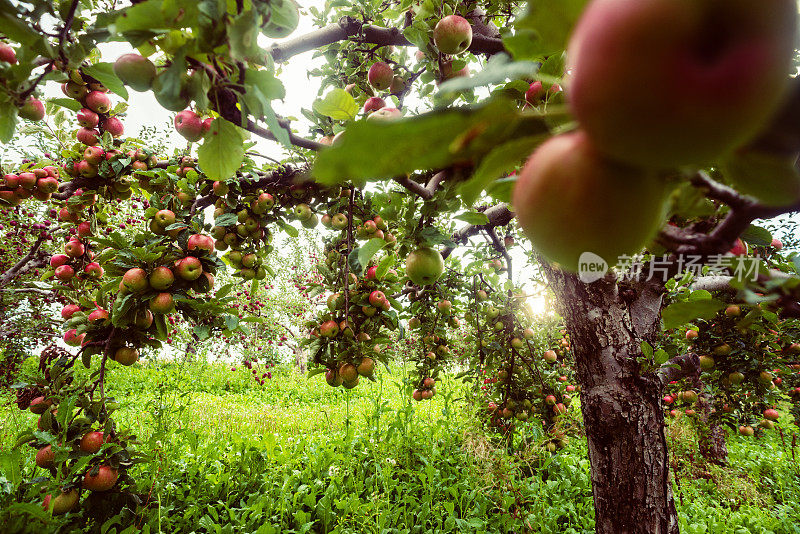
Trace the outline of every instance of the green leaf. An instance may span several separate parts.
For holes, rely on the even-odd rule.
[[[738,151],[722,167],[723,172],[737,190],[743,193],[754,197],[766,205],[781,206],[789,205],[800,199],[800,172],[796,165],[796,157],[792,155],[785,156],[753,151]]]
[[[528,61],[513,62],[507,54],[497,54],[492,56],[483,68],[473,76],[452,78],[441,84],[434,98],[437,101],[452,99],[453,93],[462,92],[474,88],[499,84],[509,79],[530,78],[536,74],[539,67],[538,62]],[[459,66],[454,63],[452,67],[453,71],[461,70]]]
[[[541,56],[547,56],[561,51],[565,49],[573,27],[582,13],[589,0],[538,0],[534,2],[527,2],[527,12],[516,22],[515,27],[519,29],[534,30],[536,35],[535,45],[538,52]]]
[[[18,110],[11,102],[0,103],[0,142],[7,143],[11,141],[14,135],[17,122]]]
[[[73,99],[69,98],[55,98],[47,100],[49,104],[54,104],[68,109],[76,112],[80,111],[83,107],[81,103]]]
[[[470,109],[452,109],[440,110],[410,118],[389,122],[359,121],[349,125],[336,146],[321,151],[314,165],[313,174],[322,183],[333,184],[356,179],[378,179],[404,175],[421,169],[444,168],[456,163],[477,160],[507,140],[533,135],[544,135],[550,130],[542,117],[521,113],[513,102],[505,99],[496,99],[483,106]]]
[[[267,100],[283,99],[286,95],[285,88],[279,79],[275,77],[272,72],[265,70],[261,70],[247,69],[245,76],[245,87],[257,88]]]
[[[235,174],[242,164],[245,150],[241,130],[230,122],[222,118],[216,118],[212,123],[211,127],[198,151],[198,161],[200,166],[209,179],[218,180],[224,180]]]
[[[299,233],[298,229],[282,220],[277,221],[277,223],[289,236],[294,237],[298,237]]]
[[[354,118],[358,112],[359,107],[352,95],[344,90],[339,88],[335,88],[328,93],[323,99],[318,99],[314,102],[312,107],[315,112],[335,120],[350,120]]]
[[[725,307],[725,303],[717,299],[705,299],[701,300],[678,302],[672,304],[666,307],[661,314],[665,329],[670,329],[675,328],[699,318],[706,319],[711,319],[717,312]]]
[[[128,100],[128,92],[121,80],[116,75],[113,71],[113,65],[110,63],[98,63],[82,69],[87,74],[95,78],[107,88],[124,99]]]
[[[473,204],[478,198],[482,191],[486,189],[491,183],[517,167],[523,159],[527,157],[537,145],[543,141],[546,136],[532,136],[510,141],[494,149],[483,159],[471,178],[461,185],[460,190],[463,201],[469,205]]]
[[[740,236],[745,242],[758,246],[767,246],[771,244],[772,240],[772,235],[768,230],[751,224]]]
[[[640,345],[641,350],[643,355],[647,358],[651,358],[653,354],[653,347],[646,341],[642,341]]]
[[[385,257],[379,264],[376,270],[376,276],[378,280],[382,280],[391,267],[395,264],[396,259],[394,255],[390,254]]]
[[[225,213],[220,215],[215,219],[214,224],[217,226],[227,227],[230,226],[234,226],[238,223],[237,215],[233,213]]]
[[[230,47],[230,52],[233,59],[245,61],[253,61],[264,55],[263,52],[258,45],[257,40],[259,33],[259,23],[260,17],[256,10],[252,9],[243,12],[235,17],[232,22],[228,25],[228,40]]]
[[[662,365],[669,360],[669,354],[665,350],[660,348],[656,352],[654,356],[654,361],[655,365]]]
[[[373,256],[386,245],[386,241],[380,238],[373,238],[359,248],[358,256],[359,262],[363,268],[366,268]]]
[[[471,225],[483,225],[488,224],[489,220],[487,216],[483,213],[477,212],[466,212],[468,213],[461,214],[454,217],[456,219],[466,222]]]

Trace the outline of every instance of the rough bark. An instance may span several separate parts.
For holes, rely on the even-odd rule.
[[[662,382],[655,373],[641,374],[637,359],[641,354],[641,341],[654,341],[660,329],[661,292],[658,287],[641,284],[627,287],[623,299],[615,280],[605,279],[585,285],[576,276],[542,264],[552,289],[555,293],[558,309],[566,322],[575,356],[578,380],[582,389],[581,405],[586,430],[598,534],[677,534],[679,530],[668,468],[668,455],[661,404]]]

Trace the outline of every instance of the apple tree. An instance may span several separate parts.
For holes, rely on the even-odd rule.
[[[417,401],[432,397],[441,360],[448,360],[456,313],[469,310],[477,337],[474,374],[496,364],[492,416],[521,421],[537,411],[547,425],[568,408],[568,394],[579,391],[591,465],[597,532],[677,533],[677,515],[669,479],[662,399],[669,383],[696,379],[711,350],[727,336],[737,343],[731,365],[752,371],[794,335],[790,322],[780,340],[762,338],[772,324],[800,317],[797,264],[785,261],[780,267],[747,252],[742,239],[763,247],[772,237],[751,223],[800,210],[798,87],[793,81],[797,15],[796,2],[625,0],[448,3],[436,1],[331,5],[304,13],[318,29],[290,38],[302,15],[294,0],[132,2],[110,8],[99,2],[0,2],[0,141],[11,142],[20,121],[47,121],[47,110],[59,107],[74,113],[74,137],[61,134],[59,148],[32,161],[4,162],[0,202],[18,218],[23,210],[54,210],[59,223],[5,271],[0,286],[24,284],[23,274],[50,264],[41,277],[63,300],[63,339],[76,353],[51,352],[42,360],[43,392],[29,407],[42,413],[40,428],[21,436],[51,472],[44,506],[61,515],[78,507],[82,498],[117,504],[136,499],[128,469],[138,459],[133,438],[113,422],[114,401],[104,394],[106,367],[134,364],[145,351],[157,352],[170,338],[174,321],[184,321],[199,341],[249,332],[232,283],[218,284],[224,271],[253,287],[267,283],[266,255],[276,255],[275,234],[324,225],[324,248],[308,293],[326,302],[314,310],[303,345],[328,383],[349,387],[372,375],[376,362],[390,363],[381,347],[406,330],[419,330]],[[487,284],[465,267],[461,252],[480,235],[490,240],[492,269],[512,273],[508,240],[496,234],[518,220],[565,324],[564,334],[530,332],[515,282]],[[173,155],[123,133],[128,90],[151,92],[189,145]],[[281,65],[313,50],[325,63],[310,73],[321,81],[321,97],[301,113],[311,134],[274,110],[292,87],[281,76]],[[740,306],[752,320],[737,332],[724,331],[711,291],[726,291],[725,307]],[[293,155],[290,162],[266,165],[252,157],[250,135],[278,143]],[[697,346],[665,342],[664,330],[690,323],[698,329]],[[108,226],[113,207],[134,202],[141,215],[124,228]],[[133,52],[105,59],[98,50],[109,42],[128,42]],[[688,258],[698,265],[722,264],[723,276],[688,271]],[[68,379],[78,358],[92,372],[87,383]],[[41,100],[43,86],[59,83],[65,97]],[[557,366],[567,352],[575,362],[575,382]],[[720,370],[711,396],[728,395]],[[754,390],[759,402],[773,402],[778,392]],[[688,296],[677,293],[675,280],[686,280]],[[736,417],[753,416],[742,406]]]

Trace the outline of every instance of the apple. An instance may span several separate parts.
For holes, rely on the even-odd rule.
[[[450,55],[459,54],[465,51],[470,45],[472,41],[472,28],[469,22],[464,18],[458,15],[450,15],[441,19],[436,25],[433,31],[433,40],[436,47],[441,53]]]
[[[699,361],[701,369],[706,371],[710,370],[714,368],[716,363],[713,357],[704,355],[699,356]]]
[[[293,212],[295,216],[298,220],[304,221],[309,219],[312,217],[313,213],[310,207],[306,204],[299,204],[293,208]]]
[[[386,106],[386,102],[382,98],[378,97],[371,97],[366,100],[363,109],[364,114],[376,111]]]
[[[723,343],[716,346],[712,349],[712,354],[719,357],[722,356],[727,356],[732,353],[732,348],[728,343]]]
[[[369,84],[373,86],[376,89],[381,91],[389,88],[393,80],[394,74],[391,66],[384,62],[380,61],[373,64],[368,71],[368,75],[367,76]]]
[[[142,92],[150,89],[155,78],[156,74],[156,67],[149,59],[138,54],[132,53],[121,55],[115,62],[113,68],[114,73],[127,85],[136,91]]]
[[[173,283],[175,278],[171,268],[164,266],[159,266],[152,271],[149,277],[149,285],[154,289],[160,291],[169,288]]]
[[[52,445],[48,445],[38,450],[36,454],[35,461],[36,465],[43,468],[48,468],[54,466],[54,459],[55,455],[52,450]]]
[[[696,339],[699,335],[698,331],[696,330],[690,329],[686,331],[685,335],[685,339],[688,341],[692,341]]]
[[[229,192],[229,186],[224,182],[219,181],[215,181],[212,185],[212,191],[214,195],[221,197],[226,196]]]
[[[669,395],[665,395],[662,400],[665,404],[670,405],[674,402],[674,398],[673,397]]]
[[[692,403],[697,401],[698,397],[696,392],[691,390],[683,391],[683,395],[682,399],[686,402]]]
[[[319,328],[320,334],[323,337],[331,338],[336,336],[339,332],[339,326],[337,322],[332,320],[330,320],[322,323]]]
[[[98,167],[84,160],[80,160],[75,164],[75,168],[80,176],[86,178],[90,178],[94,177],[98,175]]]
[[[105,310],[101,308],[97,308],[91,312],[88,316],[88,321],[91,323],[103,321],[109,319],[109,313]]]
[[[344,363],[339,367],[338,372],[342,379],[344,384],[355,382],[358,378],[358,373],[357,369],[353,364],[349,363]]]
[[[743,425],[739,427],[739,433],[743,436],[747,436],[749,437],[754,435],[754,429],[750,426],[745,426]]]
[[[64,245],[64,251],[66,255],[72,258],[76,258],[82,256],[85,252],[85,247],[80,241],[76,240],[72,240]]]
[[[375,111],[368,116],[367,120],[376,121],[389,121],[398,119],[402,117],[402,112],[396,108],[392,107],[384,107],[376,111]]]
[[[33,97],[29,97],[18,111],[19,117],[33,121],[39,121],[43,119],[45,115],[44,105],[41,101]]]
[[[85,333],[83,334],[77,335],[77,329],[71,329],[66,331],[63,337],[63,341],[70,346],[80,346],[85,338]]]
[[[409,254],[406,260],[406,274],[413,283],[420,286],[432,284],[441,276],[444,271],[444,262],[441,254],[437,251],[429,247],[420,247]]]
[[[635,0],[593,0],[584,11],[567,47],[568,101],[574,116],[602,152],[622,161],[645,167],[667,168],[689,164],[713,163],[754,137],[781,104],[791,74],[798,6],[794,0],[771,0],[768,6],[748,0],[715,1]]]
[[[453,72],[452,61],[450,60],[445,60],[441,62],[441,75],[442,81],[448,80],[457,77],[469,77],[470,73],[469,67],[465,66],[461,69],[457,71]]]
[[[80,450],[93,454],[99,451],[106,440],[104,438],[104,433],[100,431],[90,431],[83,436],[80,443]]]
[[[109,490],[115,485],[119,475],[117,470],[105,465],[101,465],[98,467],[93,467],[85,474],[83,482],[83,488],[93,491],[101,492]]]
[[[274,197],[268,193],[261,193],[256,200],[254,200],[251,206],[253,210],[256,214],[264,214],[274,207],[275,203]]]
[[[88,93],[88,94],[85,98],[86,106],[93,111],[99,114],[106,114],[111,108],[111,102],[107,94],[103,92],[94,90]]]
[[[199,234],[194,234],[189,237],[187,244],[187,250],[192,251],[197,249],[204,250],[210,253],[214,251],[214,241],[212,237],[207,235]]]
[[[359,375],[368,377],[373,375],[375,367],[375,363],[373,359],[368,357],[363,357],[361,361],[357,367],[357,371]]]
[[[534,331],[530,328],[526,328],[523,332],[523,337],[526,339],[533,339],[534,335],[535,335]]]
[[[68,320],[77,312],[81,310],[80,306],[76,304],[69,304],[63,307],[61,311],[61,315],[64,320]]]
[[[740,384],[744,381],[745,377],[741,372],[733,372],[728,375],[728,379],[730,383],[736,385]]]
[[[343,230],[347,228],[348,224],[348,220],[347,216],[341,213],[336,213],[338,214],[333,215],[331,219],[331,225],[333,229],[339,230]]]
[[[147,274],[143,268],[132,268],[125,272],[122,279],[122,283],[127,290],[133,293],[144,291],[149,287]]]
[[[729,251],[729,253],[735,256],[743,256],[747,255],[748,251],[748,247],[747,246],[742,239],[737,239],[733,247]]]
[[[665,208],[665,187],[659,176],[604,158],[592,145],[587,135],[580,130],[550,138],[532,154],[519,175],[513,193],[513,204],[520,224],[536,250],[548,259],[571,271],[577,271],[582,253],[596,254],[611,265],[616,264],[620,255],[637,253],[654,236],[664,218]]]
[[[174,126],[177,132],[186,139],[191,142],[196,142],[203,138],[203,122],[199,115],[193,111],[188,109],[177,113],[174,119]]]
[[[531,83],[528,89],[525,94],[525,99],[528,104],[533,105],[537,105],[541,101],[542,95],[544,92],[543,87],[541,81],[538,80]]]
[[[437,310],[444,315],[450,315],[453,309],[452,304],[449,300],[442,300],[437,303]]]
[[[737,317],[741,315],[741,308],[737,305],[729,305],[725,310],[725,315],[729,317]]]
[[[336,370],[332,369],[328,369],[325,374],[325,379],[327,383],[331,386],[336,387],[342,385],[342,377],[338,374]]]
[[[157,212],[154,216],[154,220],[163,228],[165,228],[176,222],[176,218],[175,213],[170,210],[166,209],[162,209]]]
[[[124,133],[124,126],[121,120],[118,117],[114,116],[105,119],[102,123],[102,129],[111,134],[115,138],[121,137]]]
[[[769,409],[764,410],[763,415],[766,419],[772,421],[776,421],[780,418],[780,413],[776,410],[771,408]]]
[[[96,129],[86,128],[80,128],[76,133],[76,137],[78,141],[86,145],[93,146],[98,145],[100,133]]]
[[[139,309],[134,316],[134,324],[139,328],[145,330],[149,329],[152,326],[154,319],[153,313],[148,309]]]
[[[55,269],[54,273],[56,278],[61,281],[65,282],[70,280],[74,277],[75,273],[74,269],[69,265],[61,265]]]
[[[16,64],[17,62],[16,54],[14,49],[6,43],[0,42],[0,61],[2,61],[11,64]]]
[[[82,127],[89,128],[94,128],[98,126],[100,120],[98,115],[93,111],[86,108],[82,108],[77,114],[77,120],[78,124]]]
[[[105,152],[101,147],[94,146],[90,146],[85,149],[83,155],[84,160],[92,165],[99,165],[100,162],[104,160]]]
[[[133,365],[137,361],[139,356],[138,352],[135,348],[127,347],[119,347],[114,353],[113,359],[122,365],[128,366]],[[151,302],[151,308],[152,306],[152,301]]]
[[[518,350],[523,348],[524,346],[524,342],[519,338],[516,337],[511,340],[511,345],[513,348]]]
[[[70,511],[75,508],[79,501],[79,492],[74,489],[67,492],[61,492],[54,497],[50,494],[46,495],[43,501],[42,505],[45,510],[50,512],[54,515],[62,515]]]
[[[176,270],[177,275],[184,280],[191,281],[195,280],[200,277],[203,271],[201,262],[195,256],[187,256],[178,262]]]

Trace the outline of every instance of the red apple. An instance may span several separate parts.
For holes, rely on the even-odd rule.
[[[463,53],[469,47],[472,41],[472,28],[469,22],[464,18],[458,15],[449,15],[440,20],[436,25],[433,32],[433,38],[435,46],[441,53],[450,55]]]

